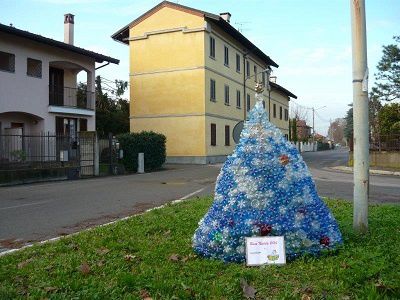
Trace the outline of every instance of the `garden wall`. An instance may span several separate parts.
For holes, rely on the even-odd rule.
[[[370,151],[370,166],[373,167],[391,168],[400,169],[400,151]],[[353,166],[353,152],[349,152],[349,166]]]

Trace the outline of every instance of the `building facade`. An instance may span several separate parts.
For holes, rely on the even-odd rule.
[[[223,161],[228,154],[232,153],[235,144],[232,138],[232,131],[237,123],[246,119],[248,112],[255,103],[254,87],[256,82],[266,81],[266,70],[278,65],[233,27],[229,23],[230,13],[215,15],[166,1],[164,1],[129,24],[113,35],[114,39],[130,46],[130,129],[135,132],[150,130],[164,134],[167,138],[167,161],[178,163],[210,163]],[[270,119],[284,134],[288,134],[288,111],[289,99],[296,96],[277,84],[271,81],[271,92],[265,91],[266,107],[270,112]]]
[[[68,13],[64,18],[65,38],[64,43],[9,26],[0,24],[0,135],[19,135],[64,134],[73,135],[79,131],[95,131],[95,63],[105,62],[118,64],[119,60],[77,47],[73,45],[73,36],[74,16]],[[82,70],[86,75],[85,88],[78,89],[77,76]]]
[[[306,141],[307,141],[312,137],[312,133],[311,131],[312,127],[308,126],[305,120],[296,120],[297,138],[297,140]]]

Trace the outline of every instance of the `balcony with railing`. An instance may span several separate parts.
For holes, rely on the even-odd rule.
[[[65,87],[49,86],[49,105],[55,106],[59,106],[71,108],[75,108],[91,110],[95,110],[95,99],[94,92],[91,92],[84,89],[78,88]]]

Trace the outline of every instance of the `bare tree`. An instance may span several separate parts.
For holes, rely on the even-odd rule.
[[[298,120],[303,120],[307,122],[308,120],[308,109],[292,102],[291,104],[292,104],[290,108],[290,118]]]
[[[346,120],[342,118],[338,118],[334,120],[336,121],[331,122],[328,131],[328,137],[336,143],[344,144],[344,129],[346,126]]]

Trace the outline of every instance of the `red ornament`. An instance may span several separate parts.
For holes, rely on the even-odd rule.
[[[305,208],[301,208],[297,210],[299,211],[298,212],[304,215],[306,214],[306,212]]]
[[[289,157],[286,155],[284,154],[280,156],[279,159],[280,163],[285,166],[286,165],[289,163]]]
[[[330,241],[329,237],[325,236],[320,239],[320,244],[325,246],[329,246],[330,242]]]
[[[235,226],[234,225],[234,221],[235,220],[231,219],[228,221],[228,225],[231,227]]]
[[[259,226],[260,230],[260,234],[261,236],[265,236],[272,232],[272,226],[267,224],[260,224]]]

